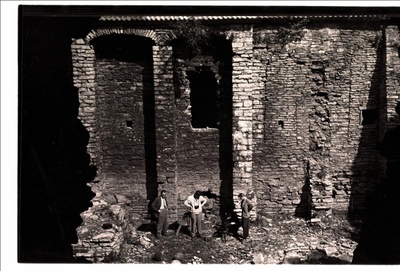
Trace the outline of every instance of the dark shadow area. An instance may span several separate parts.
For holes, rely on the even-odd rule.
[[[29,16],[29,8],[19,6],[19,107],[18,111],[19,123],[18,161],[19,165],[18,184],[18,263],[64,263],[81,261],[72,257],[72,244],[77,242],[76,229],[82,221],[80,214],[91,206],[90,200],[95,196],[87,185],[96,175],[96,168],[89,164],[90,160],[87,153],[88,133],[77,117],[79,104],[77,90],[72,84],[71,38],[84,37],[88,32],[92,22],[98,18],[62,17],[49,17],[44,14]]]
[[[215,6],[212,2],[207,6],[198,5],[193,6],[187,5],[190,2],[186,2],[186,5],[170,5],[157,6],[153,5],[149,6],[143,5],[101,5],[94,7],[91,5],[68,6],[46,5],[41,5],[30,11],[30,14],[35,15],[51,14],[55,16],[64,16],[72,11],[75,16],[92,16],[100,14],[109,15],[125,15],[129,13],[140,15],[151,15],[155,16],[166,15],[181,15],[185,16],[189,15],[236,15],[240,14],[253,15],[291,15],[301,13],[305,15],[334,15],[339,13],[344,15],[349,14],[357,14],[374,15],[379,14],[398,15],[397,10],[390,6],[386,7],[376,7],[338,6],[334,7],[324,6],[303,6],[299,5],[291,6],[272,6],[268,5],[250,6],[245,4],[236,6]]]
[[[354,224],[358,220],[363,219],[366,211],[366,203],[365,199],[368,193],[372,192],[379,180],[383,175],[379,166],[379,155],[376,147],[380,139],[379,138],[380,131],[385,129],[384,117],[379,119],[378,114],[382,116],[386,116],[386,77],[385,73],[386,69],[386,51],[384,42],[385,36],[376,45],[377,54],[376,65],[371,80],[371,85],[369,90],[368,99],[365,110],[361,112],[361,122],[362,128],[358,147],[358,151],[351,168],[351,192],[348,212],[349,222]]]
[[[146,193],[149,204],[147,208],[149,212],[149,216],[153,221],[155,218],[150,205],[158,195],[157,185],[156,152],[155,114],[154,87],[153,79],[154,77],[153,69],[152,48],[154,43],[151,39],[139,36],[115,34],[95,38],[91,43],[95,49],[97,59],[111,59],[124,62],[130,62],[139,63],[143,69],[142,74],[143,82],[143,91],[141,94],[142,98],[144,122],[144,136],[146,183]],[[136,120],[128,120],[127,125],[129,124],[131,128],[135,129]],[[120,80],[130,80],[128,77]],[[140,129],[136,132],[140,134]],[[108,118],[107,114],[103,117]]]
[[[318,265],[316,264],[323,265],[336,265],[351,264],[350,262],[334,257],[330,257],[326,256],[318,260],[310,260],[302,261],[301,264]]]
[[[137,229],[138,231],[149,232],[153,233],[155,236],[156,232],[156,223],[143,223],[145,224],[141,224]]]
[[[232,59],[233,55],[231,42],[219,37],[216,41],[217,46],[215,48],[213,56],[215,60],[220,61],[219,74],[221,77],[219,84],[218,111],[219,117],[219,158],[220,178],[221,182],[220,189],[220,215],[222,216],[228,213],[233,213],[234,206],[233,199],[233,160],[232,117],[232,102],[233,93],[232,95]]]
[[[212,237],[220,237],[222,241],[222,242],[226,242],[230,236],[238,240],[240,240],[239,236],[238,231],[241,226],[241,224],[236,212],[231,212],[233,213],[226,213],[222,215],[221,216],[221,222],[214,226],[216,230]]]
[[[284,261],[283,259],[283,264],[298,264],[317,265],[339,265],[350,264],[350,262],[336,257],[328,256],[327,257],[326,252],[318,250],[311,250],[309,254],[307,256],[305,260],[301,260],[300,256],[285,257]]]
[[[352,264],[400,264],[400,199],[399,195],[400,187],[400,124],[394,129],[386,132],[383,140],[379,145],[380,154],[387,158],[386,177],[374,190],[367,198],[367,213],[362,225],[359,236],[358,244],[354,252],[353,260]],[[400,115],[400,101],[396,107],[396,113]]]
[[[145,62],[150,61],[149,56],[153,55],[152,54],[152,48],[151,46],[155,44],[151,39],[139,36],[132,35],[114,34],[97,37],[91,41],[91,45],[93,45],[97,59],[114,59],[119,61],[128,62],[140,62],[141,64],[145,64]],[[152,73],[152,70],[147,71]],[[149,76],[153,75],[151,73]]]
[[[175,223],[170,224],[168,228],[176,233],[178,229],[179,229],[179,231],[178,235],[184,234],[183,235],[191,236],[191,232],[190,225],[189,223],[185,225],[180,225],[177,221],[173,222]],[[179,228],[180,226],[182,227],[180,229]]]
[[[382,115],[379,119],[373,110],[364,111],[362,116],[367,118],[363,122],[364,126],[362,132],[358,156],[357,158],[360,159],[373,155],[373,159],[367,164],[362,164],[356,159],[352,169],[354,173],[352,187],[352,191],[369,188],[371,192],[367,195],[363,201],[352,193],[349,209],[349,222],[359,219],[362,221],[360,232],[358,238],[358,244],[353,254],[352,264],[400,264],[400,197],[397,195],[400,188],[400,176],[399,172],[400,164],[400,129],[398,125],[394,130],[389,130],[385,132],[382,142],[374,144],[376,152],[368,154],[368,148],[371,149],[372,142],[367,139],[373,137],[378,139],[378,132],[386,130],[386,102],[385,57],[386,53],[384,44],[378,44],[377,55],[377,65],[372,80],[370,92],[370,97],[374,91],[380,91],[378,112]],[[386,176],[378,171],[378,163],[380,156],[386,157]],[[400,114],[400,105],[398,104],[396,108],[396,113]],[[362,172],[367,178],[362,179],[360,177]],[[380,122],[376,124],[378,118]],[[381,40],[385,41],[385,37]]]
[[[147,198],[149,201],[148,209],[150,215],[152,209],[150,205],[155,199],[158,195],[157,173],[156,140],[155,117],[155,108],[154,87],[154,83],[153,58],[151,61],[147,62],[144,67],[143,74],[144,79],[143,98],[144,129],[145,143],[145,156],[146,178],[146,186]]]
[[[311,217],[312,204],[311,199],[311,186],[309,172],[309,163],[307,163],[307,167],[305,177],[305,183],[302,188],[302,192],[300,198],[300,202],[296,207],[295,212],[295,216],[309,220]]]
[[[156,221],[149,223],[144,223],[140,225],[137,229],[138,231],[145,232],[151,232],[155,237],[156,233],[157,225]],[[182,225],[179,231],[180,234],[184,234],[190,236],[190,230],[188,225]],[[169,230],[171,230],[175,232],[177,231],[180,225],[177,221],[176,221],[171,224],[169,224],[168,229]]]

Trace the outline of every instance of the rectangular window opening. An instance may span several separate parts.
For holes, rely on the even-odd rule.
[[[190,101],[191,105],[192,125],[193,128],[218,128],[218,122],[217,103],[218,97],[217,92],[218,84],[214,73],[207,67],[201,67],[193,71],[187,72],[188,77],[190,84]]]

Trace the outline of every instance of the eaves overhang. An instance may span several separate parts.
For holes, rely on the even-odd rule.
[[[99,21],[118,21],[122,22],[137,21],[160,22],[186,21],[190,20],[209,21],[242,21],[277,20],[307,19],[312,20],[334,20],[351,19],[358,20],[356,19],[369,20],[386,20],[390,17],[386,15],[365,15],[361,14],[347,15],[342,15],[337,15],[249,15],[251,16],[243,15],[222,15],[200,16],[151,16],[117,15],[115,16],[111,15],[101,16]]]

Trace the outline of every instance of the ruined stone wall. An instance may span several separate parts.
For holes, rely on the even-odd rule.
[[[206,192],[210,190],[218,194],[220,189],[221,182],[220,177],[219,128],[193,128],[191,121],[192,116],[190,99],[191,89],[190,82],[188,78],[188,72],[194,72],[197,68],[205,66],[209,68],[218,79],[218,68],[211,56],[203,56],[190,60],[176,59],[174,70],[175,70],[176,90],[176,102],[177,154],[178,196],[178,206],[180,209],[180,217],[187,208],[183,205],[183,201],[197,190]]]
[[[87,149],[91,159],[90,163],[93,165],[98,165],[97,161],[98,155],[96,143],[97,142],[96,133],[97,131],[95,110],[96,106],[95,77],[95,69],[94,65],[95,57],[93,48],[82,39],[77,39],[72,41],[71,48],[73,71],[73,85],[78,89],[80,106],[79,107],[78,116],[89,133],[89,141]]]
[[[378,154],[377,145],[388,128],[398,126],[399,120],[393,110],[399,99],[399,33],[397,27],[356,29],[348,29],[338,26],[308,28],[297,42],[267,44],[267,39],[256,38],[276,35],[278,29],[245,25],[232,25],[231,30],[224,32],[232,45],[232,71],[222,71],[230,76],[223,87],[230,88],[223,99],[229,112],[224,128],[195,128],[191,127],[190,88],[187,72],[204,65],[210,67],[219,83],[221,67],[209,56],[186,62],[174,58],[173,47],[160,42],[167,36],[167,30],[124,30],[120,32],[149,37],[158,42],[151,47],[152,61],[126,61],[107,59],[96,59],[95,51],[88,41],[74,39],[72,46],[74,85],[79,91],[79,116],[90,135],[88,149],[92,164],[98,166],[98,177],[102,181],[92,189],[96,194],[93,204],[104,206],[99,209],[93,208],[83,215],[84,224],[80,230],[81,237],[76,251],[93,260],[96,250],[101,258],[122,243],[122,228],[128,219],[121,217],[111,223],[118,226],[92,236],[86,234],[86,227],[92,227],[94,218],[102,228],[108,218],[100,211],[112,205],[122,206],[129,217],[133,215],[139,221],[145,217],[149,201],[161,189],[167,190],[171,210],[170,221],[177,219],[184,209],[182,202],[195,190],[210,190],[218,195],[225,193],[233,198],[234,207],[239,211],[237,195],[241,192],[253,192],[256,208],[252,211],[254,219],[257,214],[284,212],[315,215],[328,214],[333,210],[363,210],[365,197],[385,174],[383,158]],[[146,136],[144,102],[153,100],[154,113],[154,148],[153,167],[146,168]],[[119,32],[103,30],[97,34],[106,35]],[[102,238],[109,239],[104,247]],[[124,202],[115,199],[126,196]],[[230,148],[220,149],[224,143]]]
[[[376,146],[379,139],[377,123],[362,125],[362,111],[368,109],[376,110],[378,114],[383,114],[379,105],[379,95],[381,88],[379,71],[384,70],[384,63],[374,38],[380,35],[380,30],[345,30],[334,28],[321,28],[307,31],[300,41],[284,45],[279,50],[267,49],[263,46],[255,46],[255,55],[264,65],[266,72],[265,97],[265,120],[260,121],[265,127],[264,140],[257,143],[254,149],[262,150],[262,153],[255,153],[253,161],[253,181],[257,190],[259,208],[267,212],[302,210],[311,204],[314,211],[334,209],[347,209],[353,200],[353,208],[361,208],[363,199],[376,183],[381,172],[372,172],[367,169],[374,169],[378,161]],[[259,30],[265,35],[273,35],[273,31]],[[354,194],[360,195],[355,199]]]
[[[165,189],[169,197],[170,213],[173,219],[177,219],[177,177],[176,148],[177,144],[176,127],[176,115],[175,94],[173,84],[173,71],[172,50],[172,46],[153,46],[154,73],[154,85],[155,107],[155,129],[156,135],[157,171],[157,180],[159,184],[158,190]]]
[[[311,205],[315,208],[328,209],[332,207],[339,209],[356,208],[362,205],[363,198],[382,174],[375,147],[385,128],[375,123],[363,124],[363,111],[375,112],[380,118],[386,116],[382,94],[385,62],[395,59],[393,51],[387,61],[381,47],[382,29],[346,30],[335,27],[308,29],[299,41],[271,46],[256,41],[255,35],[267,36],[276,33],[276,29],[237,27],[225,34],[232,39],[233,141],[233,194],[255,190],[259,199],[256,207],[268,212],[301,210]],[[125,79],[141,83],[140,66],[135,67],[119,63],[123,68],[114,72],[110,63],[97,62],[98,97],[94,99],[94,50],[81,41],[76,41],[73,48],[75,84],[80,90],[82,120],[91,134],[88,148],[93,161],[101,163],[100,173],[115,175],[129,174],[132,179],[145,180],[144,163],[143,130],[127,127],[127,122],[132,120],[131,125],[139,127],[144,123],[139,111],[143,97],[134,96],[142,91],[140,83],[134,86],[135,90],[123,86]],[[167,189],[173,199],[181,201],[195,189],[217,191],[220,184],[219,167],[219,134],[217,129],[193,129],[190,125],[190,105],[186,75],[178,85],[173,83],[178,73],[206,63],[192,63],[183,69],[172,66],[172,49],[165,46],[153,47],[156,129],[157,167],[159,189]],[[396,98],[396,76],[388,72],[391,95],[388,100],[392,107]],[[114,187],[118,190],[132,189],[132,184],[124,183],[120,177]],[[181,88],[182,97],[176,97],[176,87]],[[378,167],[379,171],[370,172],[364,169]],[[103,89],[110,89],[109,97],[102,93]],[[144,181],[135,182],[139,184],[138,189],[143,189]],[[93,151],[96,144],[101,148],[101,152]],[[123,105],[132,103],[137,105],[130,108]],[[117,123],[119,128],[106,128]],[[99,115],[99,121],[95,122],[95,114]],[[358,190],[357,194],[351,194],[351,190]],[[128,72],[133,78],[124,77]]]
[[[251,28],[248,26],[235,27],[227,36],[232,37],[232,49],[233,53],[232,68],[232,111],[233,117],[232,121],[233,155],[233,195],[235,206],[235,210],[240,213],[240,202],[238,199],[238,193],[251,193],[253,189],[252,179],[253,163],[253,91],[257,91],[257,84],[253,82],[253,73],[254,69],[253,60],[253,40]]]
[[[386,91],[387,110],[387,114],[385,118],[388,123],[387,126],[387,130],[393,129],[400,124],[400,120],[399,116],[395,113],[395,108],[400,98],[400,57],[399,53],[400,41],[400,35],[399,31],[398,26],[390,26],[386,28],[385,36],[386,40],[385,46],[386,50]]]
[[[146,180],[145,170],[144,127],[143,102],[143,80],[142,76],[143,66],[137,63],[124,62],[112,60],[97,60],[96,65],[96,81],[97,85],[96,106],[98,131],[97,134],[99,145],[99,152],[101,156],[101,165],[100,174],[110,182],[112,179],[115,183],[110,183],[107,189],[120,192],[132,190],[145,191],[144,181]]]

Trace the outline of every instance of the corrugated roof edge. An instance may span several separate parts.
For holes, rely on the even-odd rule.
[[[349,18],[358,19],[356,18],[383,19],[388,19],[388,15],[371,15],[356,14],[352,15],[264,15],[266,16],[260,15],[251,16],[241,15],[224,15],[202,16],[134,16],[130,15],[116,16],[106,15],[108,16],[101,16],[100,21],[175,21],[192,20],[190,19],[199,20],[246,20],[269,19],[306,19],[304,18],[313,19],[330,19]]]

